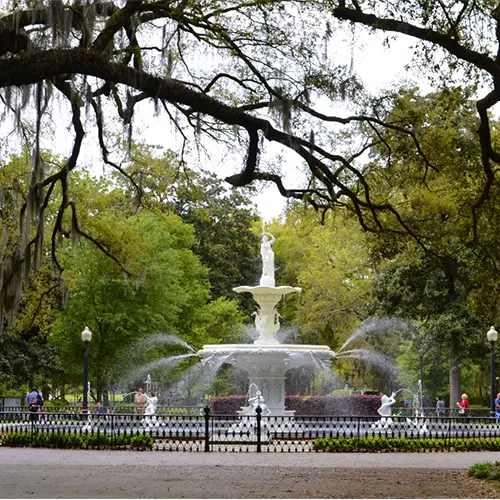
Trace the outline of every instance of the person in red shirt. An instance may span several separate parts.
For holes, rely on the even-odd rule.
[[[465,417],[468,417],[469,411],[469,405],[468,398],[467,394],[463,393],[461,397],[462,398],[460,402],[457,402],[457,406],[460,408],[459,413]]]

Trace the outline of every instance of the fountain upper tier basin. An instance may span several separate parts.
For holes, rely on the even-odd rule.
[[[222,358],[224,362],[241,368],[252,374],[258,375],[277,373],[283,374],[287,369],[303,366],[309,362],[315,364],[321,361],[326,361],[335,357],[335,352],[327,346],[316,345],[282,344],[265,345],[257,344],[218,344],[214,345],[206,345],[197,354],[204,359]]]
[[[275,295],[281,297],[284,295],[291,293],[298,293],[302,291],[302,289],[298,287],[284,286],[280,286],[261,285],[257,286],[239,286],[232,289],[238,293],[248,292],[254,295]]]

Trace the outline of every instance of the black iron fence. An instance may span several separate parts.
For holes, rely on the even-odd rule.
[[[198,414],[202,415],[204,411],[204,407],[199,405],[189,406],[168,406],[158,405],[156,409],[156,414],[175,415],[194,415]],[[54,404],[50,402],[44,406],[44,410],[55,413],[81,413],[82,409],[82,403],[62,404]],[[112,414],[118,413],[123,414],[133,414],[136,410],[136,405],[129,403],[117,402],[119,403],[111,403],[104,408],[106,412]],[[459,416],[459,407],[449,407],[441,409],[439,412],[433,407],[427,407],[422,410],[426,417],[452,416]],[[412,416],[415,412],[415,408],[410,406],[402,407],[397,407],[394,406],[390,408],[394,416]],[[479,408],[469,408],[469,416],[474,417],[485,417],[490,416],[490,409],[485,407]],[[27,410],[27,404],[22,405],[6,406],[0,406],[0,412],[21,412]],[[91,413],[97,413],[97,406],[93,403],[89,403],[89,409]]]
[[[442,449],[444,443],[449,448],[456,446],[457,440],[494,441],[500,450],[500,425],[494,417],[484,416],[419,417],[404,416],[385,418],[370,416],[299,416],[291,417],[252,415],[247,416],[213,415],[207,407],[201,414],[193,415],[166,414],[150,416],[127,414],[88,415],[71,412],[56,412],[32,413],[25,411],[0,411],[0,444],[6,446],[36,446],[100,448],[147,449],[174,451],[279,452],[308,452],[318,449],[318,442],[331,439],[333,443],[367,440],[404,441],[424,439]]]
[[[203,415],[203,406],[166,406],[158,405],[156,409],[156,414],[181,415]],[[62,405],[58,405],[50,403],[43,406],[43,411],[54,413],[63,413],[78,414],[82,412],[82,403],[78,403]],[[124,403],[118,403],[112,403],[108,406],[104,407],[104,411],[109,414],[132,414],[136,413],[136,404]],[[13,413],[27,411],[27,404],[22,405],[8,406],[0,406],[0,412],[8,412]],[[93,414],[98,412],[97,406],[92,402],[88,407],[89,412]]]

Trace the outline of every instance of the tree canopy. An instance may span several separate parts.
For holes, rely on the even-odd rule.
[[[14,130],[29,156],[29,166],[2,163],[1,221],[2,231],[0,314],[10,318],[21,302],[21,283],[50,260],[55,271],[62,274],[65,262],[60,258],[70,239],[85,239],[135,280],[134,270],[122,267],[127,253],[115,243],[120,237],[106,232],[84,202],[93,188],[74,193],[75,174],[84,166],[84,145],[98,147],[103,164],[124,178],[138,207],[156,188],[147,170],[128,168],[140,112],[154,113],[159,124],[169,120],[180,141],[180,159],[175,168],[181,173],[192,152],[216,148],[226,158],[240,157],[241,171],[225,179],[236,188],[262,182],[275,183],[283,196],[304,201],[321,213],[323,222],[334,220],[326,212],[337,207],[348,211],[366,233],[383,233],[381,239],[371,241],[374,261],[399,258],[401,267],[429,271],[421,282],[424,290],[439,294],[445,284],[450,305],[456,291],[460,306],[493,321],[498,317],[497,283],[500,266],[499,241],[491,227],[499,219],[497,167],[500,157],[497,125],[492,116],[500,97],[500,3],[493,0],[383,0],[265,0],[233,1],[149,0],[98,1],[84,0],[10,0],[0,13],[0,79],[1,153],[10,150]],[[338,59],[339,47],[348,48],[353,43],[350,30],[360,30],[369,42],[375,31],[385,36],[389,52],[394,37],[407,37],[415,42],[413,68],[427,76],[435,91],[422,100],[416,91],[393,88],[374,96],[367,92],[350,65]],[[217,265],[229,258],[216,245],[227,246],[232,231],[226,231],[214,245],[206,245],[206,236],[217,225],[203,224],[203,217],[225,218],[225,203],[200,212],[179,205],[177,212],[198,227],[197,253],[208,261],[213,256]],[[59,141],[63,127],[69,128],[72,139],[63,161],[43,152],[49,140]],[[211,268],[217,296],[230,288],[230,282]],[[296,185],[285,186],[282,175],[294,168],[302,174]],[[274,166],[271,143],[278,145],[284,157],[282,170]],[[248,227],[253,214],[241,212],[241,225],[234,223],[234,232]],[[199,184],[208,196],[219,196],[207,179]],[[230,269],[231,276],[250,275],[251,258],[245,271]],[[323,256],[318,253],[315,274],[319,274],[329,246]],[[446,324],[438,322],[436,328],[446,331]],[[436,277],[439,287],[427,286]],[[164,130],[165,142],[174,135]],[[460,309],[454,319],[465,318]],[[250,236],[244,248],[253,247]]]
[[[492,137],[489,113],[500,99],[498,45],[499,4],[491,0],[463,1],[333,0],[325,3],[311,0],[195,1],[133,0],[121,1],[11,0],[0,14],[0,78],[2,117],[11,117],[12,127],[20,130],[31,146],[32,165],[24,203],[19,213],[23,221],[18,253],[3,269],[2,290],[8,290],[19,277],[18,267],[31,269],[39,254],[41,234],[46,208],[57,187],[63,193],[56,214],[51,221],[53,246],[69,228],[84,237],[91,237],[79,221],[80,212],[70,193],[69,175],[79,164],[85,134],[100,146],[103,162],[124,175],[120,155],[112,154],[117,121],[132,135],[135,114],[145,101],[153,101],[156,111],[171,119],[185,146],[205,138],[216,141],[227,151],[245,151],[241,172],[226,179],[237,187],[257,181],[274,182],[285,197],[303,199],[320,211],[339,206],[352,210],[364,230],[377,232],[387,230],[409,234],[425,249],[422,233],[389,201],[373,194],[373,186],[365,174],[365,153],[375,148],[386,147],[388,133],[408,139],[419,162],[422,185],[427,172],[437,168],[411,123],[398,121],[383,97],[367,95],[352,70],[335,59],[336,52],[329,49],[331,42],[344,37],[351,25],[367,27],[366,36],[376,30],[389,35],[400,34],[416,40],[416,66],[429,72],[437,82],[465,79],[481,84],[481,97],[476,102],[481,171],[468,215],[472,222],[471,244],[481,243],[480,225],[484,217],[484,206],[497,191],[496,166],[500,157]],[[47,175],[41,146],[56,114],[73,130],[72,148],[60,169]],[[267,143],[275,142],[297,159],[308,182],[285,188],[281,176],[266,159]],[[336,114],[336,105],[342,99],[352,101],[352,115]],[[140,199],[143,189],[140,180],[127,177]],[[73,216],[65,220],[64,213],[69,210]]]

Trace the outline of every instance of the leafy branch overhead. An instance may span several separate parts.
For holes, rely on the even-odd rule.
[[[85,238],[109,253],[80,223],[79,207],[71,197],[69,176],[79,164],[85,137],[99,145],[104,163],[127,178],[136,191],[139,204],[144,192],[140,180],[130,177],[113,151],[114,131],[118,119],[132,138],[135,112],[147,101],[153,101],[156,111],[170,119],[181,138],[183,152],[192,141],[203,145],[215,140],[230,153],[235,146],[245,150],[241,171],[225,179],[235,187],[259,181],[275,183],[283,197],[304,200],[322,213],[337,206],[350,209],[364,230],[374,232],[388,231],[411,236],[423,250],[430,251],[424,230],[405,214],[405,204],[378,186],[367,159],[372,155],[384,159],[386,170],[392,168],[394,136],[411,142],[424,185],[439,169],[424,145],[423,130],[393,112],[397,99],[393,94],[376,100],[367,95],[352,70],[334,60],[335,52],[329,48],[340,42],[353,24],[388,33],[404,34],[419,41],[419,64],[446,77],[446,63],[463,65],[465,75],[472,70],[491,91],[477,103],[480,180],[469,206],[470,232],[467,243],[480,244],[479,228],[488,200],[496,188],[495,165],[500,159],[500,153],[494,150],[489,112],[498,101],[500,69],[498,52],[500,8],[493,2],[484,0],[443,2],[354,0],[320,2],[309,0],[190,1],[140,0],[116,1],[12,0],[0,13],[0,112],[30,145],[32,165],[21,206],[19,236],[12,243],[2,265],[1,310],[10,313],[19,301],[21,278],[36,269],[43,254],[42,246],[46,221],[50,221],[52,262],[60,269],[56,250],[63,237]],[[72,126],[72,149],[59,169],[46,170],[43,152],[48,126],[56,115]],[[287,188],[281,174],[267,163],[267,148],[274,141],[304,169],[306,181]],[[340,100],[351,100],[352,116],[334,114]],[[47,217],[48,206],[57,196],[58,204],[52,217]],[[65,119],[60,110],[69,110]]]

